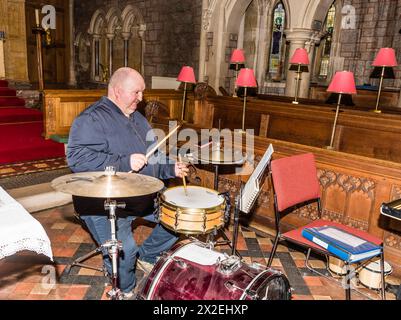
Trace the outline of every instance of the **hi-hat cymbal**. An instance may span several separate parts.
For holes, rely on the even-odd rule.
[[[164,186],[163,182],[156,178],[139,174],[118,172],[114,174],[110,174],[106,172],[85,172],[83,173],[77,173],[64,176],[57,178],[52,181],[51,185],[55,190],[77,196],[97,198],[121,198],[141,196],[155,193],[161,190]]]

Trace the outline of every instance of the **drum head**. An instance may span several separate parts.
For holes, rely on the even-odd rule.
[[[187,195],[185,194],[185,190],[183,186],[168,189],[163,193],[162,197],[164,201],[180,208],[189,209],[206,209],[218,207],[224,203],[224,198],[219,195],[217,191],[211,189],[195,186],[187,186]]]

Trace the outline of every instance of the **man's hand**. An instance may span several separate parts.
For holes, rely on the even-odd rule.
[[[147,164],[147,160],[145,155],[141,154],[131,154],[130,159],[130,164],[131,168],[134,172],[138,172],[139,171]]]
[[[189,170],[186,163],[181,162],[176,162],[175,165],[175,173],[176,177],[177,177],[181,178],[187,176],[189,172]]]

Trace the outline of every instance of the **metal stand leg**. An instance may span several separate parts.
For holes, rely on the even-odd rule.
[[[214,190],[218,191],[218,182],[219,170],[219,166],[217,165],[215,165],[215,169],[214,184]]]
[[[241,257],[236,249],[238,239],[239,227],[239,207],[240,197],[237,197],[236,200],[234,211],[234,228],[233,232],[232,249],[232,255],[236,254],[240,257]]]
[[[102,246],[100,246],[93,250],[87,254],[74,260],[74,262],[66,267],[65,271],[67,272],[65,273],[70,273],[71,268],[75,266],[77,266],[94,270],[106,273],[105,269],[103,268],[98,268],[93,266],[87,265],[80,263],[102,252]]]
[[[118,286],[118,262],[119,252],[122,248],[122,243],[116,239],[116,217],[115,212],[116,208],[125,208],[125,203],[118,203],[115,201],[109,199],[105,201],[105,209],[109,211],[109,217],[111,228],[111,240],[107,241],[104,245],[105,248],[108,248],[112,261],[112,290],[108,293],[112,300],[122,300],[122,294]]]

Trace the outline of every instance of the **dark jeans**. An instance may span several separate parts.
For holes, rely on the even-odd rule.
[[[157,224],[148,238],[144,241],[142,245],[138,246],[135,241],[132,233],[131,224],[137,217],[135,216],[130,216],[126,217],[118,217],[116,223],[116,235],[118,240],[122,241],[123,250],[120,253],[118,264],[118,270],[119,286],[122,291],[127,293],[133,290],[136,284],[135,269],[135,263],[138,255],[140,259],[153,264],[161,252],[169,250],[173,244],[177,241],[178,237],[174,234],[166,229],[162,225]],[[84,216],[80,216],[85,222],[92,235],[98,244],[102,244],[111,239],[111,230],[110,223],[107,216]],[[103,258],[105,266],[109,274],[112,274],[111,260],[106,248],[103,251]],[[148,221],[154,222],[154,214],[142,217]]]

